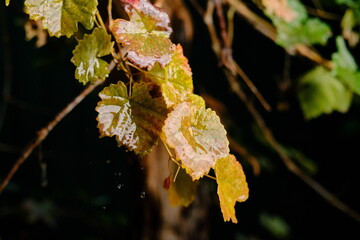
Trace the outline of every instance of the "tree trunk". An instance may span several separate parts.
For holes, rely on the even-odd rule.
[[[200,186],[195,200],[189,207],[175,206],[171,206],[168,199],[167,191],[164,187],[164,181],[170,174],[170,165],[172,164],[169,159],[169,156],[162,144],[158,144],[153,150],[144,160],[146,172],[145,182],[146,190],[146,203],[144,216],[144,230],[142,236],[142,240],[178,240],[182,239],[193,240],[204,240],[208,239],[208,229],[207,216],[209,204],[207,196],[205,198],[206,193]]]

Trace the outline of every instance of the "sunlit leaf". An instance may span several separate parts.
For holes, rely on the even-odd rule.
[[[183,51],[181,45],[177,45],[175,51],[169,64],[167,64],[164,68],[157,64],[149,71],[145,72],[148,79],[154,82],[161,87],[161,90],[166,103],[170,107],[174,105],[182,102],[187,99],[189,94],[193,92],[192,74],[187,58],[183,56]]]
[[[10,0],[6,0],[5,2],[6,6],[8,6],[10,2]]]
[[[190,104],[196,108],[201,108],[206,106],[205,101],[201,96],[195,94],[191,94],[187,97],[186,101],[190,103]]]
[[[117,141],[119,146],[124,145],[130,150],[134,151],[138,154],[145,154],[151,150],[152,146],[156,144],[158,138],[167,115],[167,108],[162,98],[154,98],[149,94],[152,89],[152,85],[143,83],[135,83],[132,90],[132,96],[128,97],[127,88],[123,82],[119,82],[116,84],[112,84],[101,91],[99,95],[102,99],[98,104],[96,109],[99,114],[97,119],[101,137],[110,136],[116,136]]]
[[[93,28],[94,22],[94,17],[97,7],[98,0],[26,0],[25,3],[26,8],[26,12],[30,15],[30,19],[37,20],[41,19],[43,23],[44,29],[48,29],[50,36],[54,36],[59,37],[64,35],[68,37],[72,36],[78,29],[78,23],[80,23],[87,29]]]
[[[301,107],[304,113],[305,118],[309,119],[317,117],[322,114],[329,114],[335,110],[343,113],[349,110],[352,98],[352,92],[348,89],[337,79],[331,74],[331,72],[320,66],[314,69],[301,78],[299,82],[299,86],[298,95]]]
[[[277,44],[287,48],[293,48],[297,44],[306,44],[304,45],[320,44],[324,45],[331,35],[331,30],[328,25],[316,18],[309,18],[305,8],[299,0],[287,0],[283,1],[273,0],[262,0],[265,5],[265,12],[272,21],[277,30]]]
[[[220,205],[222,213],[223,213],[224,221],[230,221],[230,218],[233,223],[237,223],[237,219],[235,213],[235,205],[237,201],[242,202],[247,200],[249,193],[248,184],[247,186],[246,178],[241,165],[236,159],[234,155],[229,154],[228,156],[217,160],[215,167],[216,180],[218,184],[218,193],[220,201]]]
[[[75,64],[76,68],[75,76],[78,80],[84,84],[90,82],[92,83],[99,79],[104,79],[108,76],[109,72],[108,68],[108,63],[100,58],[101,57],[110,54],[113,44],[111,41],[111,36],[107,34],[105,30],[97,28],[89,35],[86,34],[82,40],[79,40],[78,44],[73,52],[74,57],[70,60]]]
[[[176,164],[172,164],[173,166],[170,179],[170,186],[168,194],[169,198],[170,204],[174,206],[187,206],[191,204],[195,198],[196,193],[197,181],[192,181],[192,178],[186,173],[185,169],[181,168],[178,173],[174,183],[174,178],[177,171],[178,167]]]
[[[168,25],[170,21],[168,15],[163,11],[155,7],[147,0],[132,1],[122,1],[125,6],[125,10],[130,18],[130,22],[123,19],[116,19],[113,24],[112,31],[117,42],[120,43],[127,48],[127,55],[126,57],[140,67],[151,69],[157,61],[162,67],[163,67],[170,62],[174,50],[174,46],[169,38],[172,30]]]
[[[203,107],[197,108],[186,102],[185,102],[178,105],[169,115],[165,122],[164,130],[164,141],[175,150],[177,159],[180,160],[187,172],[192,178],[194,180],[198,179],[209,172],[209,171],[214,165],[217,159],[227,156],[229,152],[228,141],[226,137],[226,132],[215,112],[210,109],[206,109]]]

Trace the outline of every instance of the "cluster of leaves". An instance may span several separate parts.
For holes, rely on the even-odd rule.
[[[328,69],[323,66],[317,66],[300,78],[298,85],[298,98],[305,117],[307,119],[311,119],[319,116],[323,114],[329,114],[334,111],[338,111],[343,113],[347,112],[351,105],[353,94],[360,94],[360,73],[357,65],[353,57],[347,48],[343,37],[337,36],[336,40],[337,52],[333,53],[331,61],[332,69]],[[303,4],[298,0],[262,0],[264,7],[264,11],[272,21],[278,33],[277,38],[277,44],[291,50],[299,44],[310,46],[314,44],[326,44],[329,38],[332,34],[329,26],[317,18],[311,18],[309,17]],[[360,2],[351,0],[337,0],[336,3],[340,5],[345,4],[348,8],[342,20],[343,36],[348,40],[350,45],[354,45],[357,41],[353,31],[354,27],[360,24]]]
[[[248,189],[244,173],[240,164],[229,152],[228,142],[224,128],[215,112],[205,106],[205,102],[200,96],[193,94],[192,72],[181,46],[173,44],[169,37],[172,31],[168,15],[160,9],[155,7],[147,0],[120,0],[130,19],[109,19],[109,35],[97,9],[98,0],[25,0],[26,11],[32,20],[40,20],[51,36],[61,36],[72,37],[78,30],[78,23],[82,24],[86,29],[91,30],[91,34],[85,34],[74,49],[72,61],[76,67],[75,77],[83,84],[92,84],[109,76],[109,63],[100,58],[111,54],[117,64],[117,69],[123,71],[127,78],[105,87],[99,94],[101,100],[96,107],[98,124],[101,137],[116,137],[118,144],[142,156],[150,152],[152,148],[160,139],[169,150],[170,157],[179,167],[171,173],[169,192],[170,202],[176,205],[189,205],[194,198],[197,180],[207,175],[212,168],[215,172],[221,209],[225,221],[237,222],[234,205],[238,202],[245,201],[248,197]],[[111,41],[113,37],[117,43]]]

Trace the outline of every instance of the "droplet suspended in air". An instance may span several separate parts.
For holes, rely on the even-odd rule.
[[[141,198],[144,199],[146,195],[146,194],[143,190],[140,195]]]

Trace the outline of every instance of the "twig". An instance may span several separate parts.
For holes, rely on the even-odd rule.
[[[37,136],[32,140],[28,144],[21,155],[14,164],[10,170],[7,175],[2,181],[0,185],[0,195],[8,184],[11,179],[18,169],[31,154],[34,150],[48,135],[53,128],[65,117],[88,95],[97,87],[103,83],[103,80],[97,80],[94,84],[90,85],[82,92],[70,103],[62,110],[55,116],[55,118],[44,127],[37,132]],[[109,71],[113,70],[115,66],[115,62],[111,62],[108,67]]]
[[[261,169],[259,161],[252,155],[242,146],[239,144],[229,136],[228,135],[229,144],[230,142],[230,147],[232,150],[240,155],[249,162],[253,169],[253,172],[255,176],[258,176],[260,173]]]
[[[345,213],[356,221],[360,222],[360,214],[342,202],[312,178],[303,171],[289,158],[275,138],[263,119],[251,101],[249,101],[247,97],[240,87],[236,79],[236,76],[231,69],[225,67],[224,72],[227,78],[232,89],[237,95],[244,104],[249,112],[253,117],[255,121],[261,130],[265,138],[272,148],[276,151],[280,158],[289,170],[297,176],[306,183],[320,195],[333,206],[337,208]],[[221,50],[217,50],[220,48],[220,42],[216,35],[213,31],[214,26],[209,26],[213,23],[208,18],[212,15],[214,8],[211,0],[208,0],[208,7],[206,13],[204,17],[204,21],[208,28],[211,36],[211,40],[214,40],[213,45],[216,45],[213,49],[218,58],[221,59],[223,56]],[[226,0],[229,2],[233,2],[235,0]],[[239,0],[235,2],[240,3]]]
[[[208,6],[204,16],[204,21],[206,21],[210,34],[212,41],[212,46],[215,52],[221,52],[221,57],[220,59],[225,66],[232,71],[233,74],[238,74],[244,81],[262,105],[267,111],[271,111],[271,107],[264,98],[246,74],[234,60],[232,56],[232,50],[229,44],[228,35],[226,28],[226,24],[223,16],[220,2],[217,0],[215,0],[215,4],[211,1],[208,2]],[[217,37],[216,30],[214,26],[212,17],[215,5],[220,22],[221,35],[224,47],[222,48],[220,42]],[[237,82],[238,88],[241,85]]]

